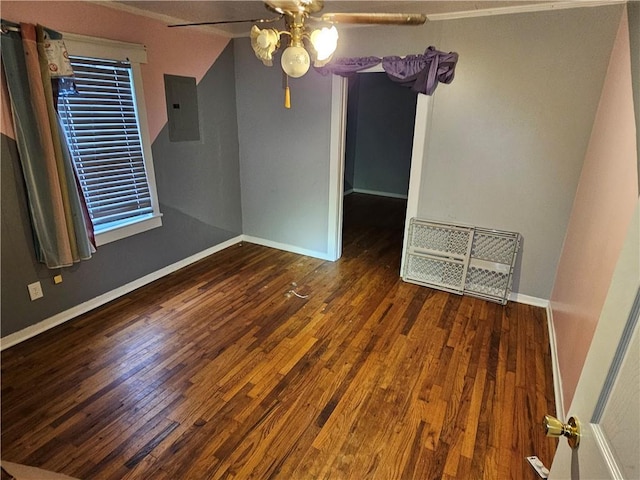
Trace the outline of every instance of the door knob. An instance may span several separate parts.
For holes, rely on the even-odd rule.
[[[554,417],[546,414],[543,419],[542,423],[546,436],[557,438],[561,436],[567,437],[569,445],[572,449],[578,448],[580,439],[580,421],[575,417],[570,417],[567,424],[563,424],[561,421]]]

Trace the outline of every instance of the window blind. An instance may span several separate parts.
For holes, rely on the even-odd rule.
[[[147,216],[153,213],[150,191],[144,163],[142,144],[136,110],[131,68],[128,63],[110,60],[70,56],[72,66],[74,71],[77,94],[59,96],[58,110],[78,176],[96,233],[140,216]]]

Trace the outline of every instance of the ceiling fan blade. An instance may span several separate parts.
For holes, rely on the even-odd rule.
[[[203,22],[176,24],[168,25],[168,27],[183,27],[194,26],[215,25],[219,25],[241,23],[269,23],[278,21],[282,19],[283,15],[278,15],[280,16],[274,18],[268,19],[256,19],[234,20],[223,21]]]
[[[326,13],[321,15],[320,19],[325,22],[334,23],[363,24],[401,25],[421,25],[425,23],[427,19],[426,15],[422,14],[396,13]]]

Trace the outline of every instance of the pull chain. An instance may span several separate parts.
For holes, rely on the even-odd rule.
[[[285,80],[285,91],[284,102],[284,106],[286,109],[290,109],[291,107],[290,91],[288,79],[289,79],[288,75],[284,74]]]

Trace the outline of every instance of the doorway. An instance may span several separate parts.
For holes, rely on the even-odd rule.
[[[327,259],[336,260],[342,256],[342,236],[344,187],[347,117],[348,84],[345,78],[334,75],[332,79],[331,134],[329,185],[328,242]],[[433,98],[425,95],[417,95],[413,128],[413,140],[412,144],[405,219],[404,224],[402,258],[406,247],[409,220],[418,214],[420,186],[427,145]],[[383,72],[382,67],[378,66],[360,73]],[[402,275],[402,264],[399,273]]]
[[[390,80],[385,73],[374,72],[355,75],[348,79],[347,115],[345,149],[344,181],[345,195],[354,193],[407,200],[417,97],[417,93],[407,88],[401,88]]]
[[[366,231],[368,235],[377,236],[391,235],[396,239],[391,244],[397,244],[397,265],[401,263],[400,259],[404,221],[405,221],[417,97],[417,93],[407,88],[400,88],[383,72],[370,72],[351,76],[347,82],[347,114],[345,139],[343,218],[343,251],[347,243],[351,244],[353,235],[357,236]]]

